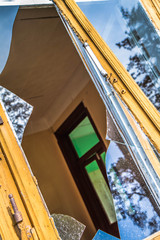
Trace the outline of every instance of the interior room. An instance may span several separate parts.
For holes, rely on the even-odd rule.
[[[73,217],[85,225],[86,229],[83,235],[82,240],[92,239],[98,228],[117,236],[118,232],[113,204],[111,199],[111,210],[110,215],[107,215],[105,209],[109,206],[103,206],[103,200],[98,194],[86,166],[93,162],[101,164],[96,166],[103,179],[106,179],[105,167],[103,157],[109,143],[105,138],[106,134],[106,109],[76,50],[57,13],[54,7],[46,6],[41,7],[20,7],[14,25],[9,57],[6,65],[0,77],[1,85],[16,94],[34,107],[33,111],[25,131],[22,143],[23,148],[33,172],[37,179],[41,191],[51,214],[55,213],[68,215]],[[89,123],[91,133],[94,134],[93,144],[82,153],[74,152],[77,150],[72,140],[72,136],[77,127],[83,127]],[[78,156],[83,166],[83,171],[76,171],[73,166],[69,162],[70,157],[63,150],[63,134],[60,135],[62,128],[66,130],[75,156]],[[79,179],[84,175],[85,179],[89,179],[89,189],[87,194],[87,189],[83,193],[83,184],[79,183]],[[96,210],[90,198],[92,195],[92,201],[95,195]],[[106,223],[104,222],[103,214],[105,215]],[[80,131],[81,135],[85,134]]]

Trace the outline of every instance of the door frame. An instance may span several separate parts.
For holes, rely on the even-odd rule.
[[[107,216],[97,195],[85,170],[85,159],[88,159],[92,154],[96,153],[100,154],[105,151],[106,153],[106,147],[94,123],[90,114],[87,109],[82,102],[78,106],[64,122],[55,133],[55,135],[58,141],[59,146],[62,152],[68,166],[77,186],[85,204],[91,217],[96,229],[100,229],[113,235],[119,237],[118,227],[117,222],[110,224]],[[87,115],[97,136],[99,140],[99,142],[80,158],[79,158],[77,153],[69,137],[69,135],[72,131]]]

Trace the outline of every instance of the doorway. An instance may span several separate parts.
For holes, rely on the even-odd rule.
[[[112,196],[110,191],[107,177],[105,167],[105,159],[106,147],[93,121],[91,116],[86,108],[82,102],[67,119],[55,133],[60,147],[65,159],[74,179],[82,197],[90,215],[93,222],[97,230],[100,229],[115,236],[119,236],[118,228],[116,218]]]

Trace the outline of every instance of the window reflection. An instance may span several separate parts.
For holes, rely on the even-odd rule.
[[[120,233],[121,239],[125,240],[139,240],[144,238],[156,232],[160,229],[160,211],[149,190],[139,171],[125,145],[117,143],[111,141],[110,145],[107,152],[106,162],[107,166],[107,172],[110,186],[115,205],[117,217]]]
[[[114,201],[116,212],[119,228],[121,239],[128,240],[138,240],[143,239],[156,232],[160,230],[159,223],[160,225],[160,210],[159,205],[157,199],[152,191],[153,188],[156,194],[159,188],[155,189],[153,184],[149,186],[148,179],[151,184],[154,179],[158,183],[160,179],[155,179],[155,175],[150,175],[150,172],[146,171],[142,166],[140,169],[139,160],[135,162],[134,153],[134,145],[128,146],[122,139],[115,125],[114,121],[111,117],[107,111],[107,134],[106,139],[110,140],[110,144],[107,151],[106,160],[107,175],[109,180],[110,187]],[[138,138],[140,141],[147,155],[150,159],[155,157],[152,150],[147,143],[143,135],[141,135],[141,131],[137,131],[136,126],[130,117],[130,115],[127,115],[132,126],[137,134]],[[148,169],[151,170],[151,165]]]
[[[4,6],[0,6],[0,74],[4,68],[7,61],[10,49],[10,47],[12,36],[12,30],[15,18],[18,10],[18,6],[7,6],[9,7]],[[0,3],[1,5],[1,0]]]
[[[23,137],[24,131],[32,112],[33,108],[32,106],[16,95],[8,90],[1,86],[0,87],[0,98],[2,102],[4,105],[6,111],[12,124],[16,134],[19,141],[20,142],[21,142]]]
[[[158,110],[160,110],[160,44],[160,40],[159,36],[146,14],[143,8],[138,0],[131,1],[123,0],[110,0],[106,1],[80,2],[77,3],[93,25],[97,30],[115,54],[126,68],[131,75],[146,95],[151,101]]]

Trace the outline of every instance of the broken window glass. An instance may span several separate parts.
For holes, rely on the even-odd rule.
[[[47,4],[51,5],[53,3],[49,0],[1,0],[0,2],[0,6],[15,6],[19,5],[20,7],[20,5],[24,6],[24,5],[28,6],[27,5],[29,6],[34,5],[47,5],[45,4],[49,5]]]
[[[0,86],[0,98],[4,106],[10,120],[13,126],[15,132],[19,141],[21,142],[22,140],[24,131],[31,114],[33,109],[33,107],[22,99],[8,90]]]
[[[4,68],[7,61],[10,49],[10,47],[12,36],[12,31],[15,18],[18,10],[18,6],[4,6],[0,6],[0,74]]]
[[[118,131],[114,122],[107,112],[107,139],[110,139],[109,147],[107,151],[106,158],[106,164],[107,174],[112,194],[114,201],[117,219],[120,233],[121,239],[128,240],[139,240],[143,239],[156,232],[160,230],[159,226],[160,222],[160,211],[159,204],[153,193],[151,188],[146,180],[146,174],[134,158],[134,146],[127,146],[122,139]],[[146,148],[150,153],[154,154],[151,148]],[[147,174],[150,179],[152,183],[152,177]]]
[[[133,78],[157,109],[160,111],[160,39],[159,34],[154,27],[147,15],[139,0],[130,1],[126,0],[109,0],[105,1],[77,1],[77,3],[81,9],[111,49],[128,71]]]
[[[0,97],[3,104],[7,113],[12,124],[18,139],[21,142],[25,128],[32,111],[32,106],[27,103],[23,100],[8,90],[0,86]],[[0,5],[4,5],[0,7],[0,60],[0,73],[2,72],[4,68],[8,58],[12,36],[12,30],[15,18],[18,10],[18,6],[10,6],[6,6],[8,1],[3,1]],[[9,1],[11,5],[14,1]]]
[[[139,240],[144,238],[159,230],[160,216],[160,181],[158,172],[156,167],[159,163],[155,154],[145,136],[137,123],[126,107],[117,96],[111,85],[101,73],[97,63],[98,59],[94,60],[96,57],[90,48],[90,54],[86,51],[69,26],[63,19],[73,41],[91,77],[106,107],[108,113],[107,124],[107,140],[110,140],[110,144],[108,149],[106,158],[107,172],[110,183],[115,204],[121,238],[121,239],[126,240],[130,239]]]
[[[60,214],[53,214],[50,216],[52,216],[56,227],[58,231],[59,235],[60,236],[62,240],[80,240],[83,233],[85,229],[85,225],[81,223],[72,217],[66,215]]]
[[[160,210],[158,205],[152,195],[148,186],[143,177],[143,173],[140,172],[126,146],[117,142],[111,141],[108,149],[106,157],[107,173],[112,194],[114,201],[118,223],[121,239],[126,240],[139,240],[143,239],[156,232],[160,230]]]

